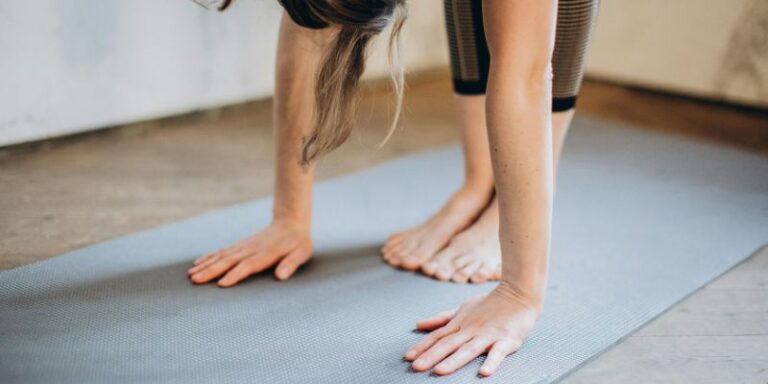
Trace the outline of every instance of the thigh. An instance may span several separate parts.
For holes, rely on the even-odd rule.
[[[553,79],[552,89],[553,103],[553,111],[563,111],[573,108],[579,91],[586,63],[586,54],[598,12],[599,0],[559,0],[555,44],[552,61]]]

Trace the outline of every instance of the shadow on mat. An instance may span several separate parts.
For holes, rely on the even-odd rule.
[[[77,301],[98,303],[104,301],[137,300],[156,298],[166,300],[170,297],[185,296],[225,296],[237,291],[257,289],[264,294],[268,294],[272,289],[278,289],[284,292],[293,290],[310,289],[321,282],[333,279],[337,282],[346,277],[375,272],[389,272],[393,275],[397,272],[381,260],[380,253],[380,244],[343,249],[331,250],[316,253],[309,262],[300,268],[292,278],[286,281],[279,281],[274,278],[274,267],[246,279],[234,287],[224,289],[215,285],[216,279],[209,284],[196,285],[189,280],[186,273],[196,256],[190,256],[188,261],[172,263],[125,273],[109,269],[109,261],[105,260],[103,271],[95,270],[91,272],[92,279],[85,281],[54,282],[46,286],[31,286],[15,295],[5,296],[16,306],[39,305],[49,302]],[[99,277],[100,273],[108,277]]]

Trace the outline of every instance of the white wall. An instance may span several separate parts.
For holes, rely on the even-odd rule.
[[[190,0],[33,0],[0,1],[0,146],[234,103],[270,95],[273,87],[273,65],[280,8],[276,0],[239,0],[225,13],[207,11]],[[447,59],[443,34],[441,4],[439,0],[418,0],[411,3],[412,17],[405,30],[407,67],[411,70],[442,65]],[[387,67],[384,52],[377,52],[370,65],[371,75],[383,75]]]
[[[272,93],[274,51],[280,10],[276,0],[239,0],[225,13],[207,11],[188,0],[5,0],[0,3],[0,146],[207,108],[268,96]],[[597,29],[589,57],[588,74],[616,81],[768,108],[768,0],[603,0]],[[410,71],[448,65],[441,0],[410,0],[411,17],[404,32],[406,66]],[[383,76],[387,67],[383,48],[377,48],[369,66],[369,76]]]
[[[588,69],[590,75],[630,84],[755,106],[768,107],[768,0],[603,0],[590,54]]]

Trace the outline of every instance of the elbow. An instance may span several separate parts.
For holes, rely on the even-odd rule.
[[[528,87],[546,90],[551,86],[553,75],[553,71],[551,61],[547,61],[547,62],[532,66],[527,72],[526,77],[526,83]]]
[[[551,61],[533,63],[517,73],[513,73],[513,79],[509,82],[525,93],[535,97],[542,97],[546,95],[551,87],[553,75]]]
[[[534,62],[524,66],[500,65],[495,68],[493,62],[491,66],[491,78],[493,79],[489,84],[489,92],[497,92],[505,95],[509,102],[524,104],[536,103],[549,98],[553,75],[551,62],[548,60],[543,60],[539,62]]]

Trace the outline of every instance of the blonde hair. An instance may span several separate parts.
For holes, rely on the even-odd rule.
[[[316,28],[332,25],[339,26],[338,31],[326,53],[316,76],[315,89],[315,105],[313,129],[303,141],[301,153],[301,163],[306,165],[337,148],[347,140],[353,130],[355,117],[359,97],[359,81],[365,69],[368,48],[373,38],[379,34],[391,24],[392,28],[388,46],[391,82],[395,98],[395,110],[390,128],[383,142],[386,142],[394,131],[401,114],[405,80],[403,67],[400,62],[401,31],[407,16],[404,0],[282,0],[281,2],[291,17],[300,24]]]
[[[325,54],[315,80],[315,105],[313,129],[303,140],[300,160],[303,165],[308,165],[321,156],[333,151],[345,142],[352,132],[358,101],[360,76],[364,73],[368,50],[371,40],[392,24],[392,29],[388,47],[391,83],[395,96],[395,110],[391,125],[382,145],[392,136],[401,115],[405,82],[403,66],[400,61],[401,31],[407,16],[405,0],[278,0],[295,23],[305,27],[317,29],[338,25],[338,30],[331,45]],[[218,9],[222,11],[231,5],[232,0],[222,0]]]

